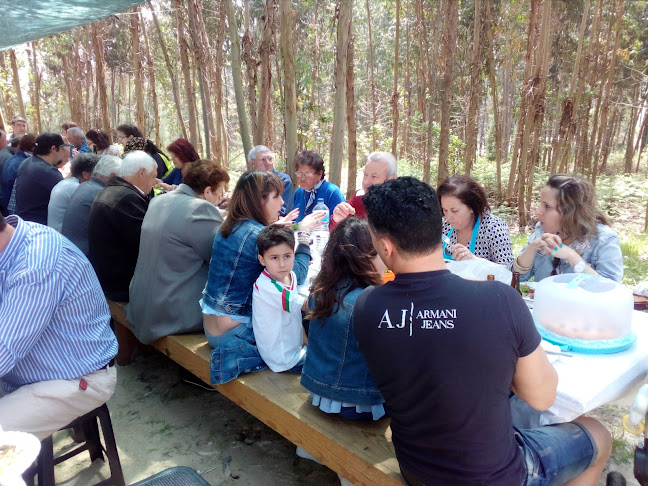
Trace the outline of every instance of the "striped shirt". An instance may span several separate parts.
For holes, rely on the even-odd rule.
[[[117,344],[115,336],[109,325],[110,314],[106,301],[95,273],[87,258],[70,242],[53,229],[34,223],[24,221],[17,216],[9,216],[6,221],[17,229],[6,247],[0,254],[0,382],[8,393],[23,385],[42,381],[77,378],[97,370],[106,365],[116,354]]]

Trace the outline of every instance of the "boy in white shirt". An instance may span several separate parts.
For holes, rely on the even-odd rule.
[[[257,243],[259,261],[265,268],[254,284],[252,303],[252,323],[257,347],[261,356],[271,370],[277,372],[289,371],[300,374],[306,355],[305,336],[303,329],[301,312],[306,298],[298,294],[296,275],[292,270],[295,254],[295,238],[292,229],[272,224],[266,227],[258,234]]]

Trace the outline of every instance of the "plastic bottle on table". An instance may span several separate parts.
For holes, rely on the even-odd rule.
[[[328,207],[324,203],[322,198],[318,198],[317,203],[313,209],[313,212],[318,211],[326,211],[326,215],[321,224],[316,227],[312,233],[313,241],[313,247],[317,253],[321,256],[324,251],[329,239],[329,230],[330,212]]]

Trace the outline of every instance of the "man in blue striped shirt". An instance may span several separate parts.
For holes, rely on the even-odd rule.
[[[117,350],[116,338],[109,326],[109,310],[98,280],[90,263],[78,248],[53,229],[11,215],[6,219],[0,215],[0,383],[5,392],[0,391],[0,425],[3,429],[30,432],[43,439],[75,419],[105,403],[113,394],[116,383],[116,371],[112,363]]]

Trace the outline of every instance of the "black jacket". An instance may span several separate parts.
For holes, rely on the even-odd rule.
[[[90,210],[89,227],[89,258],[96,272],[104,292],[109,299],[128,303],[129,285],[137,263],[142,222],[148,208],[149,200],[133,185],[121,177],[114,176],[95,199]]]

